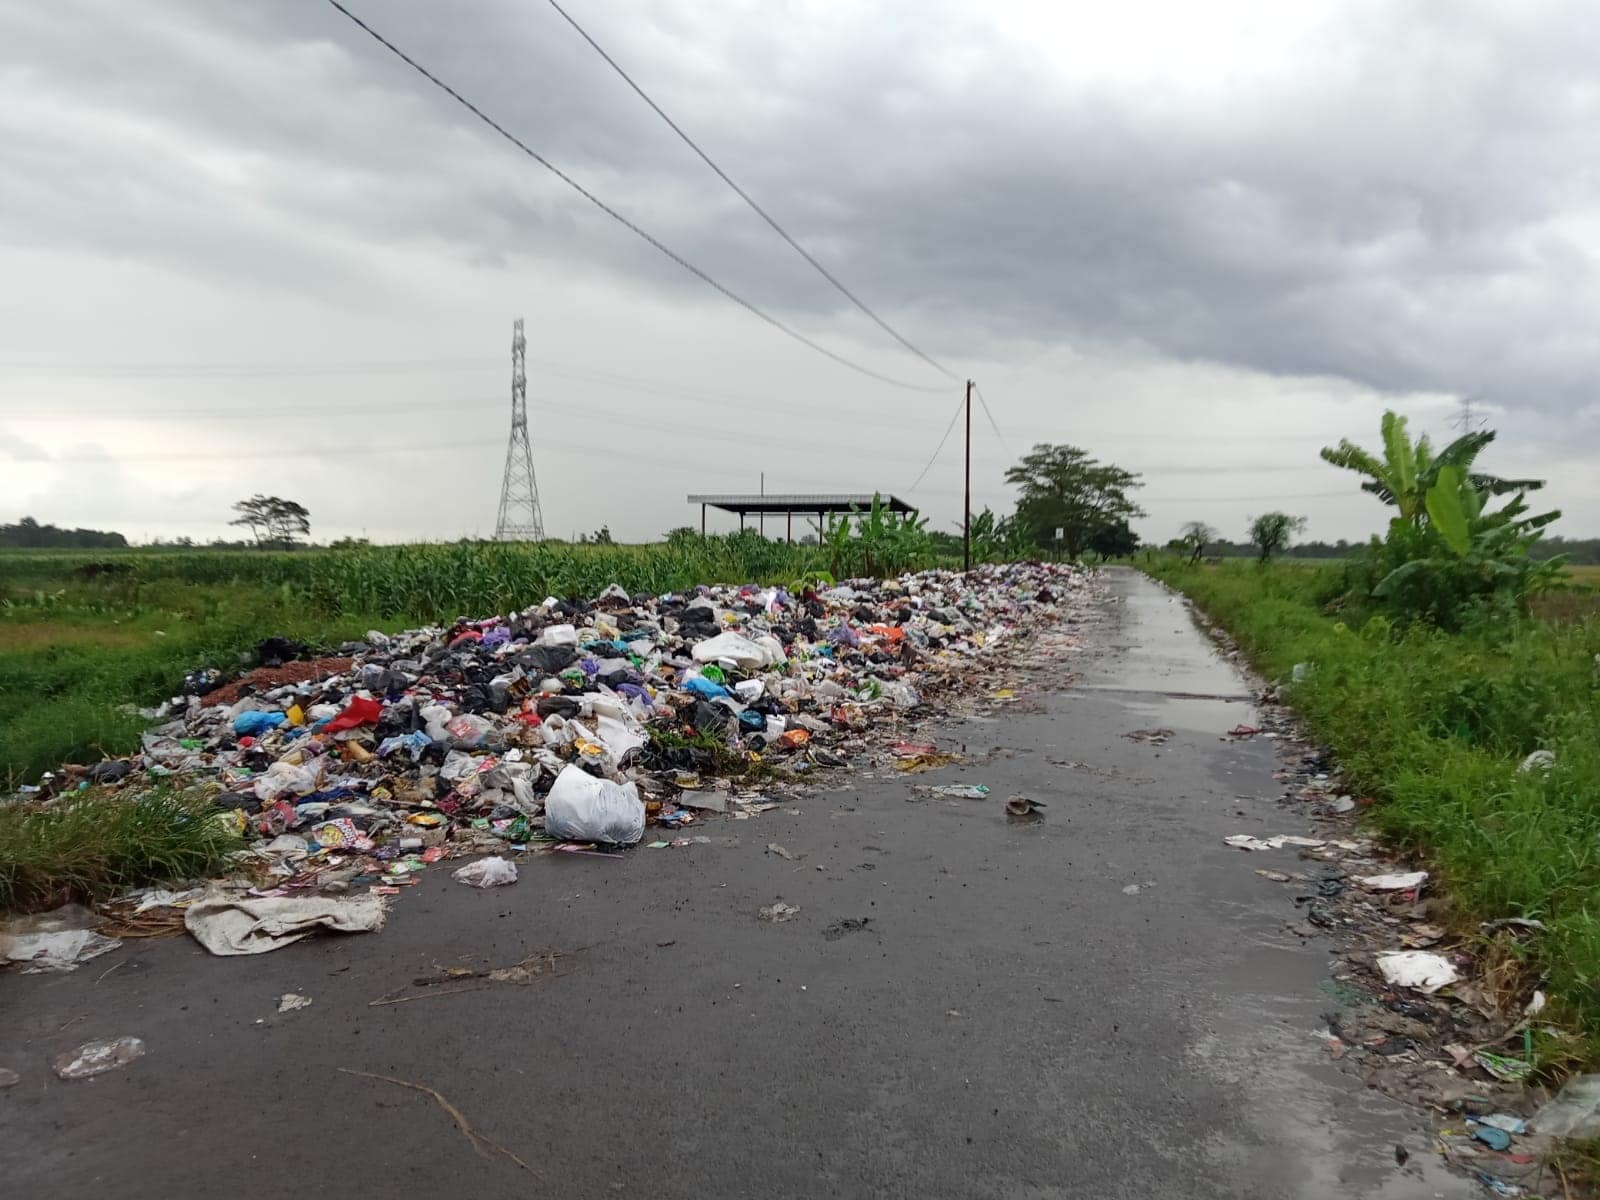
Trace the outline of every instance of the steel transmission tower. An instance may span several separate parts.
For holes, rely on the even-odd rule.
[[[519,318],[515,321],[512,354],[511,422],[496,529],[496,539],[504,541],[542,541],[545,535],[527,425],[524,320]]]

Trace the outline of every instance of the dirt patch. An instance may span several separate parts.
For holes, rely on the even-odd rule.
[[[242,689],[268,690],[286,685],[320,681],[349,670],[353,660],[348,657],[330,657],[303,661],[289,662],[277,667],[260,667],[202,696],[202,704],[208,706],[220,704],[230,705],[239,699]]]
[[[82,625],[55,621],[9,622],[0,623],[0,651],[32,651],[57,649],[69,646],[84,646],[113,649],[147,646],[158,640],[158,634],[146,629],[134,629],[105,625]]]

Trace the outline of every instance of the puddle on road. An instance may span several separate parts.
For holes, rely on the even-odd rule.
[[[1215,651],[1196,625],[1186,603],[1154,585],[1122,589],[1120,616],[1126,630],[1137,630],[1139,637],[1120,643],[1119,649],[1088,682],[1129,690],[1169,693],[1178,692],[1204,696],[1245,696],[1248,691],[1233,667]]]

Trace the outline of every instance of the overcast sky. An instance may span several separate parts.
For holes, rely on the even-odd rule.
[[[794,491],[895,491],[951,529],[961,518],[960,429],[916,492],[908,492],[959,404],[960,388],[899,347],[821,280],[703,165],[543,0],[348,0],[351,7],[554,163],[721,282],[838,353],[935,394],[877,383],[805,349],[710,290],[495,136],[321,0],[17,0],[0,8],[0,515],[117,529],[134,538],[225,535],[232,501],[258,491],[300,499],[319,538],[429,539],[493,533],[507,426],[512,318],[527,317],[530,422],[547,531],[562,537],[608,524],[619,539],[643,540],[699,518],[683,501],[694,490]],[[569,9],[648,92],[813,253],[911,340],[983,389],[1002,437],[979,411],[973,426],[974,503],[1010,507],[1003,468],[1035,441],[1071,442],[1145,475],[1143,535],[1163,541],[1192,518],[1241,536],[1248,516],[1276,507],[1309,516],[1308,538],[1364,537],[1383,521],[1382,507],[1316,454],[1343,435],[1373,446],[1385,406],[1444,439],[1461,396],[1473,396],[1501,433],[1485,465],[1548,478],[1568,536],[1600,535],[1600,6],[1589,0],[1024,3],[1020,0],[570,0]]]

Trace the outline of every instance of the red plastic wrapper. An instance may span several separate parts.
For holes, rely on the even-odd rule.
[[[323,732],[338,732],[376,723],[382,715],[382,704],[378,701],[357,696],[351,698],[345,710],[331,720],[324,728]]]

